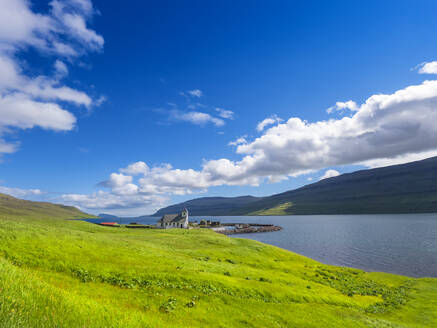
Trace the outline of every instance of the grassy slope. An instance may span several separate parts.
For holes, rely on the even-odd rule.
[[[293,206],[293,203],[289,202],[285,202],[287,203],[280,204],[276,206],[269,208],[261,210],[256,211],[248,214],[248,215],[252,215],[256,216],[263,215],[271,216],[278,215],[286,215],[290,214],[286,211]]]
[[[328,266],[284,250],[249,240],[230,238],[205,229],[193,230],[149,230],[102,227],[79,221],[67,221],[70,215],[84,215],[71,209],[63,209],[55,216],[47,215],[43,209],[31,215],[9,214],[4,203],[0,218],[0,327],[328,327],[435,327],[437,323],[437,279],[411,279],[404,277]]]
[[[87,217],[91,218],[95,216],[81,212],[76,207],[55,204],[44,202],[34,202],[15,198],[5,194],[0,193],[0,217],[7,217],[11,218],[26,217],[30,219],[37,217],[65,218],[70,219],[74,219]]]

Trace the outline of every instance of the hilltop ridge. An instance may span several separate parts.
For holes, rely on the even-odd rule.
[[[36,215],[41,216],[45,216],[59,218],[68,218],[70,219],[75,218],[94,217],[94,216],[81,211],[76,207],[46,202],[39,202],[20,199],[6,194],[0,193],[0,216],[14,216],[21,217],[30,216],[35,217]]]

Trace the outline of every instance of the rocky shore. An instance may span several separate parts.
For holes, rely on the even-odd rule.
[[[230,229],[222,228],[224,229],[217,228],[219,229],[214,229],[216,232],[227,235],[238,234],[247,233],[268,232],[277,231],[282,230],[282,227],[270,224],[264,224],[266,225],[259,224],[227,224],[227,226],[231,226],[230,225],[234,226],[235,225],[235,229]]]

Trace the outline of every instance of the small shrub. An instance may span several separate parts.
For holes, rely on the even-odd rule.
[[[260,277],[259,280],[261,282],[266,282],[271,283],[272,281],[270,279],[262,277]]]
[[[163,312],[168,313],[173,311],[176,307],[177,299],[172,297],[170,297],[167,301],[160,306],[160,311]]]

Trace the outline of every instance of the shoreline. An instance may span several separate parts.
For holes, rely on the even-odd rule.
[[[244,224],[238,223],[229,223],[225,224],[222,224],[222,227],[214,228],[209,228],[218,233],[226,235],[242,234],[253,233],[270,232],[279,231],[283,229],[281,226],[270,224],[256,224],[248,223]],[[233,226],[237,228],[231,229],[226,229],[225,226]]]

